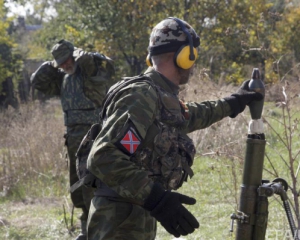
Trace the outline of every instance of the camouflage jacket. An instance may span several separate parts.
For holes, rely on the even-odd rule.
[[[114,83],[112,78],[114,74],[114,68],[113,61],[109,58],[98,53],[89,53],[77,48],[74,51],[73,56],[77,65],[76,72],[70,76],[59,69],[53,67],[52,62],[46,62],[42,64],[32,76],[31,79],[33,87],[48,95],[56,96],[60,96],[64,113],[65,125],[70,126],[80,124],[91,124],[98,121],[99,114],[103,100],[109,87]]]
[[[144,74],[150,78],[159,89],[159,94],[157,89],[150,84],[142,81],[131,84],[125,87],[115,95],[106,109],[106,113],[101,132],[97,137],[90,152],[87,164],[89,170],[109,187],[122,197],[131,201],[136,202],[142,205],[144,200],[149,195],[154,182],[161,182],[161,172],[152,171],[161,169],[169,164],[176,163],[177,159],[165,159],[167,150],[176,147],[180,151],[180,141],[177,139],[172,139],[172,136],[182,138],[184,142],[189,141],[187,134],[193,131],[207,127],[232,113],[229,104],[223,99],[216,101],[210,101],[199,103],[192,102],[184,104],[180,104],[178,97],[178,87],[150,67]],[[168,132],[166,139],[163,125],[172,126],[167,128]],[[191,146],[191,155],[194,154],[192,144],[188,142],[187,146]],[[173,140],[179,142],[178,146],[171,145]],[[160,161],[156,162],[157,155],[160,155]],[[164,107],[163,113],[161,104],[163,103]],[[189,116],[183,116],[188,112]],[[161,184],[167,189],[167,185]],[[155,164],[161,165],[156,168]]]

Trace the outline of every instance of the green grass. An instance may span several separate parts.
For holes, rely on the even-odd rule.
[[[0,155],[0,239],[26,239],[36,240],[73,239],[79,232],[78,208],[72,216],[72,208],[68,190],[68,174],[63,145],[63,135],[64,127],[59,103],[55,100],[43,108],[38,107],[34,104],[22,108],[19,114],[8,112],[0,115]],[[182,186],[179,192],[194,197],[197,201],[196,205],[186,207],[196,216],[201,226],[191,235],[181,238],[187,240],[235,240],[236,222],[233,234],[229,232],[231,220],[230,215],[238,209],[241,180],[246,142],[247,126],[249,119],[249,113],[247,109],[243,114],[234,119],[227,118],[209,128],[197,132],[191,135],[197,146],[198,154],[193,164],[194,177]],[[266,152],[270,161],[265,157],[263,178],[273,180],[275,176],[272,167],[276,169],[278,176],[286,179],[290,185],[291,178],[282,159],[288,159],[288,152],[278,137],[270,128],[265,125],[265,132],[267,141]],[[289,226],[280,198],[272,195],[269,199],[269,218],[266,239],[283,239],[288,232]],[[264,116],[282,137],[284,128],[278,121],[282,119],[282,112],[280,108],[275,108],[273,103],[265,103]],[[157,240],[169,240],[174,239],[158,224]],[[292,154],[298,151],[300,138],[297,128],[293,134]],[[293,120],[300,118],[300,114],[295,107]]]
[[[7,224],[5,226],[1,224],[0,233],[1,239],[52,239],[74,239],[74,237],[78,232],[78,226],[74,226],[77,228],[72,234],[69,233],[65,223],[65,217],[63,207],[66,203],[64,198],[48,198],[34,199],[23,202],[17,202],[13,201],[0,204],[1,216],[0,222]],[[67,218],[70,223],[70,216],[66,215]]]
[[[198,158],[195,162],[194,170],[195,174],[193,178],[187,183],[185,183],[179,192],[190,196],[196,198],[197,202],[196,205],[187,207],[196,217],[200,223],[200,228],[191,235],[181,238],[188,240],[222,240],[231,240],[235,239],[236,222],[235,224],[233,233],[229,233],[231,218],[230,220],[230,215],[236,212],[237,207],[236,198],[239,198],[239,190],[230,189],[233,185],[231,175],[225,165],[216,160],[209,158]],[[276,196],[269,198],[269,219],[267,231],[267,239],[276,239],[275,237],[289,229],[288,221],[287,221],[283,207],[281,205],[281,200]],[[157,239],[162,240],[169,240],[174,239],[159,226]],[[239,184],[241,181],[241,175],[239,175]],[[211,168],[214,164],[215,168]]]
[[[229,233],[230,223],[230,215],[235,212],[236,206],[235,196],[239,194],[227,188],[231,186],[231,178],[227,168],[219,160],[208,158],[196,158],[194,168],[195,174],[193,178],[182,186],[179,192],[190,196],[196,198],[197,202],[195,205],[187,207],[196,217],[200,223],[200,228],[191,235],[181,238],[188,240],[193,240],[197,239],[206,240],[221,239],[227,240],[236,239]],[[65,206],[68,222],[70,225],[70,215],[71,209],[67,189],[64,194],[54,198],[46,195],[42,198],[31,198],[28,196],[24,201],[5,201],[0,204],[0,214],[1,218],[10,223],[9,225],[0,227],[0,239],[34,239],[38,240],[43,239],[74,239],[74,237],[69,233],[64,220],[64,215],[63,206]],[[288,223],[285,217],[284,210],[276,200],[272,198],[270,201],[270,221],[268,224],[268,231],[274,235],[277,230],[288,229]],[[169,240],[174,239],[158,224],[158,229],[157,240]],[[77,224],[74,235],[78,232],[78,221],[75,217],[75,225]],[[48,184],[51,186],[55,189],[55,185]],[[229,191],[233,192],[232,196]]]

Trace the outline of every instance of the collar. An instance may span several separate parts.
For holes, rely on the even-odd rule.
[[[155,84],[172,93],[178,95],[179,91],[179,86],[178,86],[172,82],[162,74],[157,71],[152,67],[149,67],[145,72],[144,74],[148,76],[152,79]]]

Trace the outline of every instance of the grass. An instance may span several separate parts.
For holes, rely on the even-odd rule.
[[[73,210],[68,191],[68,174],[63,138],[64,128],[59,99],[53,99],[44,105],[36,102],[21,106],[19,113],[10,109],[0,114],[0,239],[28,239],[35,240],[74,239],[79,230],[78,209]],[[231,220],[230,215],[238,210],[240,187],[242,173],[248,124],[250,117],[248,109],[234,119],[226,118],[210,127],[190,134],[196,145],[198,154],[193,166],[195,176],[178,191],[197,199],[196,205],[186,207],[198,218],[201,227],[191,235],[181,238],[187,240],[228,240],[235,239],[234,233],[229,232]],[[266,150],[270,160],[265,158],[265,169],[263,173],[264,178],[271,180],[275,177],[273,167],[279,176],[291,181],[290,174],[282,160],[289,157],[288,152],[276,135],[269,127],[265,125],[268,144]],[[279,196],[271,196],[269,200],[269,218],[266,239],[288,239],[289,227]],[[219,86],[208,82],[198,85],[192,81],[191,85],[195,87],[186,86],[181,93],[186,100],[200,101],[225,97],[236,90],[233,86]],[[282,135],[285,128],[278,122],[282,120],[282,112],[280,108],[276,108],[272,102],[266,102],[263,116]],[[174,239],[158,224],[157,240],[169,240]],[[299,150],[299,131],[294,130],[293,154]],[[297,120],[300,116],[295,106],[293,118]]]
[[[1,213],[1,222],[5,221],[6,224],[0,228],[0,233],[1,239],[70,239],[74,239],[77,231],[74,231],[71,235],[65,224],[65,217],[63,207],[69,199],[48,197],[39,199],[35,198],[26,200],[26,202],[14,201],[7,202],[0,205]]]
[[[236,239],[229,233],[230,223],[230,215],[235,212],[236,206],[235,197],[228,190],[228,185],[225,181],[231,182],[225,168],[223,172],[211,166],[220,164],[209,158],[196,158],[194,169],[195,175],[192,180],[184,184],[184,187],[179,191],[197,199],[196,205],[187,207],[197,218],[200,223],[200,228],[191,235],[183,238],[187,240],[193,240],[198,239],[205,240]],[[70,214],[71,210],[70,201],[66,191],[64,196],[56,197],[46,197],[39,199],[31,199],[28,195],[25,201],[5,201],[0,204],[0,210],[1,214],[0,222],[4,220],[10,225],[0,227],[0,239],[45,239],[49,240],[60,239],[73,239],[78,231],[78,220],[75,231],[71,234],[68,230],[65,224],[63,206],[67,209],[68,217],[68,221],[70,224]],[[277,201],[271,199],[270,204],[270,220],[268,228],[269,232],[275,234],[277,230],[288,229],[287,221],[286,221],[283,209]],[[169,240],[174,239],[158,224],[158,229],[157,240]],[[222,169],[222,164],[218,169]]]

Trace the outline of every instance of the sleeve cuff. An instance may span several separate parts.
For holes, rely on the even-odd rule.
[[[159,184],[155,183],[152,188],[150,193],[149,196],[145,199],[143,207],[147,210],[150,211],[152,211],[157,205],[161,200],[165,194],[166,192]]]
[[[229,117],[234,118],[241,112],[241,109],[239,101],[238,96],[230,95],[232,96],[226,97],[223,99],[228,103],[230,107],[232,112],[229,116]]]

